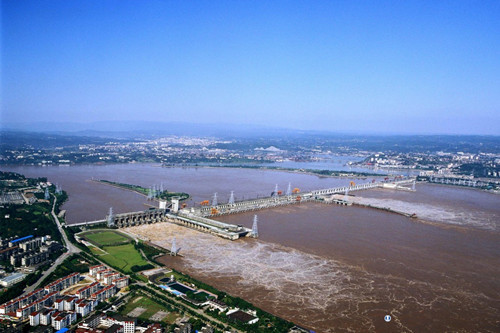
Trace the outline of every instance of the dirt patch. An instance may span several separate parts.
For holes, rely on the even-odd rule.
[[[136,303],[137,302],[143,298],[142,296],[141,296],[137,298],[131,303]]]
[[[138,307],[135,308],[135,309],[128,313],[128,316],[131,317],[136,318],[138,317],[147,310],[146,308]]]
[[[168,312],[162,311],[158,311],[158,312],[151,316],[149,319],[153,321],[160,321],[165,318],[168,314]]]

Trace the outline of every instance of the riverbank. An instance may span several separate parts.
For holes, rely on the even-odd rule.
[[[279,171],[307,175],[311,175],[320,177],[331,178],[358,178],[365,179],[368,177],[385,177],[389,175],[385,174],[370,173],[360,172],[348,172],[335,170],[321,169],[288,168],[268,166],[248,165],[162,165],[162,167],[167,168],[217,168],[240,169],[249,169],[260,170]]]
[[[172,197],[179,197],[181,201],[189,199],[190,197],[189,193],[179,192],[173,192],[165,191],[159,192],[153,196],[151,190],[138,185],[129,184],[121,183],[105,180],[101,180],[91,179],[89,181],[98,183],[133,192],[137,193],[153,201],[159,201],[159,199],[171,200]]]

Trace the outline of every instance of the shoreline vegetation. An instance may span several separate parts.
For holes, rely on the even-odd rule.
[[[137,185],[116,182],[105,180],[97,180],[93,179],[89,181],[91,181],[99,183],[104,184],[118,188],[134,192],[149,198],[149,194],[150,189]],[[170,192],[166,190],[159,193],[157,197],[151,198],[153,200],[157,201],[158,199],[171,200],[171,198],[176,196],[180,197],[181,202],[190,198],[190,194],[183,192]]]
[[[344,178],[356,178],[379,177],[385,177],[389,174],[350,171],[346,171],[322,169],[289,168],[276,166],[248,165],[230,165],[228,164],[224,165],[184,164],[163,164],[162,167],[169,168],[174,168],[178,167],[185,168],[223,168],[246,169],[266,170],[273,171],[279,171],[302,174],[318,176],[319,177]]]

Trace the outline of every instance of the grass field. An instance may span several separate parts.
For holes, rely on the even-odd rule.
[[[100,255],[99,259],[104,261],[110,265],[118,268],[122,270],[127,273],[132,273],[131,268],[132,266],[136,265],[140,266],[149,264],[134,247],[133,244],[125,244],[123,245],[113,246],[109,246],[103,247],[103,250],[109,254]]]
[[[99,256],[106,254],[106,252],[99,248],[95,246],[91,246],[91,244],[89,247],[92,253],[93,254]]]
[[[92,243],[99,247],[106,246],[122,244],[128,243],[131,239],[123,234],[115,231],[110,230],[108,231],[89,232],[81,235]]]
[[[131,242],[131,238],[126,235],[114,230],[95,230],[83,233],[80,236],[90,242],[93,246],[89,246],[92,253],[111,266],[121,270],[126,273],[132,273],[131,267],[136,266],[143,266],[149,264],[147,260],[143,258],[139,251],[134,246]]]
[[[166,308],[150,299],[146,296],[136,296],[129,301],[126,305],[124,309],[120,311],[120,314],[127,315],[137,307],[145,308],[147,310],[141,314],[140,314],[138,318],[143,320],[147,320],[153,315],[159,311],[169,312],[167,316],[161,321],[166,323],[171,324],[180,316],[178,313],[168,311]]]

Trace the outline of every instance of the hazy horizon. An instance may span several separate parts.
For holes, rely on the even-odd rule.
[[[241,135],[247,136],[250,134],[271,136],[286,133],[293,133],[297,135],[312,135],[337,136],[341,135],[359,137],[410,136],[461,136],[468,137],[481,136],[500,137],[496,134],[481,134],[441,133],[415,133],[406,131],[376,132],[349,130],[327,130],[307,129],[251,124],[244,124],[180,122],[158,122],[136,121],[97,121],[93,122],[16,122],[0,124],[0,131],[52,133],[63,135],[75,135],[102,136],[106,133],[114,134],[127,133],[129,137],[139,136],[143,137],[151,134],[156,137],[174,135],[178,136],[184,134],[188,136],[213,136],[218,137],[232,136],[237,137]]]
[[[102,121],[136,121],[193,123],[202,125],[249,126],[338,133],[381,134],[429,134],[500,135],[500,2],[446,1],[436,3],[415,1],[351,2],[223,2],[203,1],[194,3],[157,1],[142,2],[124,1],[54,1],[49,4],[35,1],[2,2],[2,78],[1,127],[8,128],[21,123],[72,123],[89,124]]]

